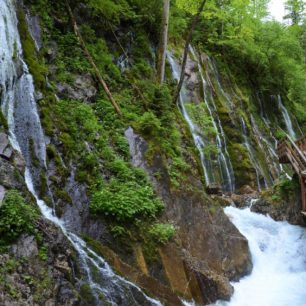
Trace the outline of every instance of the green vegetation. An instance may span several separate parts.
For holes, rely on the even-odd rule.
[[[166,244],[170,239],[174,237],[175,233],[175,229],[173,225],[169,224],[154,224],[149,231],[149,233],[157,243]]]
[[[93,213],[102,213],[108,216],[113,217],[118,221],[130,221],[135,222],[135,219],[140,217],[145,218],[155,217],[158,212],[160,212],[163,206],[159,200],[155,198],[152,188],[153,187],[147,186],[142,187],[136,183],[127,183],[123,184],[116,180],[112,180],[107,187],[94,194],[91,204],[91,209]]]
[[[77,20],[86,45],[115,99],[122,109],[123,117],[118,118],[103,90],[98,90],[97,94],[88,101],[77,100],[66,90],[61,91],[56,88],[76,90],[75,81],[79,75],[92,74],[92,86],[98,87],[92,69],[73,31],[64,1],[27,0],[34,12],[42,17],[44,48],[38,53],[26,28],[24,16],[20,15],[20,30],[26,59],[37,84],[44,95],[44,99],[39,102],[45,133],[51,137],[51,144],[47,147],[48,163],[55,162],[55,174],[49,178],[56,197],[66,204],[72,204],[69,196],[63,189],[69,175],[68,165],[73,165],[77,182],[85,186],[90,200],[89,208],[92,215],[107,222],[111,233],[118,239],[123,237],[155,246],[159,243],[166,243],[174,234],[174,229],[170,224],[158,224],[164,205],[154,191],[144,172],[131,166],[129,148],[124,132],[130,126],[147,141],[148,147],[146,154],[147,163],[155,169],[154,177],[173,192],[192,189],[189,179],[194,175],[198,176],[199,168],[196,164],[197,153],[192,143],[192,138],[172,98],[176,84],[171,80],[170,71],[166,69],[167,81],[160,85],[156,83],[155,55],[160,29],[162,1],[126,0],[110,1],[90,0],[86,2],[75,0],[69,1]],[[254,95],[258,92],[263,96],[263,103],[273,123],[279,119],[275,113],[276,105],[271,96],[280,94],[288,108],[295,114],[302,128],[306,131],[304,53],[305,39],[302,33],[306,29],[303,18],[289,27],[273,21],[263,21],[267,14],[267,1],[244,1],[226,1],[208,0],[195,32],[192,44],[201,52],[212,55],[220,68],[220,80],[212,79],[214,89],[212,93],[228,142],[228,149],[236,173],[238,186],[255,181],[255,174],[241,136],[239,116],[243,116],[251,132],[249,113],[260,112]],[[171,0],[170,35],[171,48],[175,49],[177,57],[181,55],[182,39],[201,1]],[[194,104],[189,103],[187,107],[192,118],[209,141],[203,153],[215,163],[217,159],[216,132],[204,103]],[[226,98],[218,85],[219,80],[223,87],[233,98],[234,110],[230,110]],[[278,137],[284,136],[280,128],[272,132]],[[117,62],[123,60],[125,65],[121,71]],[[208,68],[203,56],[203,71]],[[55,209],[59,215],[63,211],[60,206]],[[50,82],[46,87],[45,77],[46,73]],[[57,91],[59,96],[59,101],[53,97]],[[261,126],[268,133],[267,126]],[[254,120],[261,122],[256,115]],[[142,235],[145,229],[148,235]]]
[[[0,246],[4,246],[13,242],[22,234],[34,234],[34,222],[38,215],[36,209],[26,202],[22,196],[18,192],[14,190],[7,191],[7,193],[0,207]]]

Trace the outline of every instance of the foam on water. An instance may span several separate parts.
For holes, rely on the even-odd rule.
[[[235,291],[233,296],[230,302],[219,302],[214,305],[219,306],[285,306],[306,305],[306,292],[305,288],[306,280],[306,230],[300,227],[291,225],[286,222],[277,222],[268,217],[251,212],[249,208],[242,210],[232,207],[226,207],[225,212],[240,231],[248,240],[253,262],[253,271],[250,275],[233,284]]]

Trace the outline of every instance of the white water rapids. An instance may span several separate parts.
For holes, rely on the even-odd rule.
[[[300,227],[291,225],[286,222],[277,222],[268,217],[251,212],[249,207],[242,210],[232,207],[226,207],[225,212],[243,235],[248,239],[253,263],[253,271],[250,275],[233,284],[235,291],[233,296],[230,302],[219,302],[214,305],[219,306],[301,306],[306,305],[306,292],[305,288],[306,280],[306,230]]]

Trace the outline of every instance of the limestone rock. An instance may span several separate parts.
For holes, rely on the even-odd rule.
[[[16,244],[11,247],[12,251],[18,258],[27,257],[33,257],[37,255],[38,255],[38,249],[35,237],[34,236],[22,235],[18,240]]]
[[[57,89],[59,97],[67,97],[71,99],[84,101],[87,102],[94,98],[97,92],[94,82],[90,74],[87,74],[83,75],[77,75],[73,85],[71,86],[67,84],[60,84],[62,83],[57,84]]]
[[[71,269],[67,260],[66,256],[62,254],[58,255],[57,257],[54,265],[57,270],[58,268],[58,270],[66,275],[69,275],[71,273]]]
[[[9,160],[11,158],[13,151],[12,147],[10,145],[7,134],[3,133],[0,133],[0,156],[4,158]]]
[[[192,297],[198,303],[214,302],[219,298],[229,299],[232,292],[229,280],[237,280],[250,272],[252,268],[251,257],[247,240],[230,221],[221,208],[211,214],[206,207],[213,206],[211,199],[202,192],[203,188],[199,178],[190,175],[189,180],[190,185],[194,187],[193,191],[184,190],[184,186],[179,190],[172,192],[167,172],[162,157],[155,155],[151,164],[147,164],[145,156],[147,146],[146,142],[129,128],[125,133],[129,143],[132,157],[131,164],[142,168],[148,173],[157,193],[163,200],[166,205],[164,216],[165,220],[172,220],[178,229],[177,238],[180,243],[179,249],[173,244],[169,245],[170,250],[161,254],[163,265],[171,288],[183,296],[191,292]],[[158,182],[153,176],[157,171],[160,175]],[[188,272],[184,271],[188,265]]]
[[[23,184],[23,180],[22,176],[17,176],[16,173],[15,167],[8,161],[7,160],[0,157],[0,185],[8,189],[14,188],[12,189],[22,189],[24,185]]]

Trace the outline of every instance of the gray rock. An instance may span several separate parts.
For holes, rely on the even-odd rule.
[[[38,101],[42,100],[44,97],[42,93],[43,92],[37,91],[35,93],[35,100]]]
[[[21,176],[19,178],[16,174],[16,170],[14,166],[8,161],[7,160],[0,157],[0,185],[4,186],[5,188],[12,189],[22,189],[23,187],[23,180]]]
[[[58,94],[60,98],[65,97],[67,97],[74,100],[79,100],[83,101],[88,102],[96,95],[97,91],[97,90],[94,85],[95,85],[93,80],[90,74],[85,74],[87,75],[77,75],[74,84],[71,86],[67,84],[60,84],[62,83],[57,84],[57,88]]]
[[[15,151],[14,154],[14,163],[16,167],[19,171],[23,173],[25,168],[25,161],[23,157],[20,153]]]
[[[38,16],[31,16],[28,12],[26,15],[26,19],[28,24],[28,28],[31,35],[35,43],[36,49],[39,50],[40,50],[42,46],[41,31],[40,24],[40,20]]]
[[[129,145],[130,153],[132,159],[131,162],[134,167],[146,168],[145,167],[145,161],[143,157],[143,153],[147,150],[148,146],[147,144],[141,137],[134,133],[133,127],[129,127],[125,132],[125,136],[128,141]]]
[[[7,135],[4,133],[0,133],[0,155],[4,155],[4,153],[6,149],[9,145],[9,141]]]
[[[34,236],[22,235],[18,240],[16,244],[11,247],[12,251],[18,258],[27,257],[33,257],[37,255],[38,255],[38,249],[35,237]]]
[[[2,186],[0,184],[0,206],[1,208],[1,204],[4,198],[6,191],[6,189]]]

